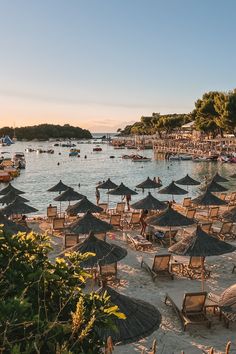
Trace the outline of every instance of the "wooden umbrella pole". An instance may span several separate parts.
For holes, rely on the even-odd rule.
[[[171,232],[171,228],[170,226],[169,233],[169,241],[170,247],[172,245]]]
[[[204,268],[204,257],[201,257],[201,269],[202,267],[201,272],[201,277],[202,285],[201,288],[202,286],[202,291],[204,291],[204,283],[205,279]]]
[[[61,216],[61,200],[60,202],[60,218]]]

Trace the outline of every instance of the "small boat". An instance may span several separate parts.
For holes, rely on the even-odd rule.
[[[23,152],[16,152],[13,157],[13,161],[16,168],[23,169],[25,169],[26,165],[26,163],[25,156]]]
[[[12,179],[11,175],[6,172],[4,172],[0,171],[0,182],[5,183],[10,182]]]
[[[98,146],[92,149],[94,150],[92,151],[97,152],[102,151],[102,148]]]
[[[114,146],[114,149],[118,150],[119,149],[125,149],[125,146],[121,146],[117,145],[119,146]]]
[[[179,155],[170,155],[169,158],[170,161],[180,161],[181,159]]]
[[[188,161],[192,160],[192,156],[190,155],[180,155],[179,158],[180,156],[180,160],[187,161]]]
[[[69,156],[73,157],[74,156],[78,156],[78,155],[80,151],[80,150],[75,149],[71,149],[69,153]]]
[[[134,162],[147,162],[151,161],[151,158],[149,158],[142,156],[136,155],[138,156],[133,157],[132,160]]]

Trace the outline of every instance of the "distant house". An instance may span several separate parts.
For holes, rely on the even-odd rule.
[[[195,121],[191,121],[191,122],[185,124],[181,126],[181,130],[186,131],[188,131],[193,132],[195,125]]]

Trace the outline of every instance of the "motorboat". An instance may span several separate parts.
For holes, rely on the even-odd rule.
[[[23,152],[16,152],[13,157],[14,166],[17,168],[21,169],[25,169],[26,165],[26,163],[25,156]]]
[[[137,155],[133,157],[132,160],[134,162],[147,162],[151,161],[151,158],[144,157],[144,156]]]
[[[99,146],[97,146],[94,148],[93,149],[94,152],[98,152],[102,151],[102,148]]]

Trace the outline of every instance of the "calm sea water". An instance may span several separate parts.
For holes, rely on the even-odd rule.
[[[21,171],[20,177],[14,179],[12,183],[14,186],[26,192],[25,197],[30,200],[30,204],[38,209],[40,214],[45,214],[47,205],[50,203],[56,204],[53,200],[57,195],[57,193],[51,193],[46,191],[61,179],[66,184],[88,197],[91,201],[95,202],[95,188],[98,182],[105,180],[109,177],[118,185],[121,181],[131,188],[135,188],[136,185],[144,180],[149,176],[151,178],[159,176],[165,186],[173,180],[181,178],[188,173],[194,178],[203,181],[206,174],[209,178],[217,171],[225,177],[236,172],[236,165],[232,164],[210,163],[194,163],[191,161],[174,161],[170,162],[163,160],[155,160],[154,155],[152,150],[141,151],[141,154],[152,158],[152,162],[137,162],[135,163],[130,160],[125,160],[120,157],[124,154],[128,154],[135,153],[135,150],[116,150],[107,144],[101,144],[102,152],[92,152],[96,144],[83,143],[76,145],[81,149],[80,158],[76,157],[69,157],[69,148],[55,147],[53,142],[17,142],[10,147],[0,147],[0,152],[5,151],[10,152],[4,156],[12,156],[14,152],[24,152],[26,159],[26,169]],[[35,149],[40,148],[46,150],[52,148],[55,150],[55,154],[39,154],[35,152],[28,153],[24,150],[28,147]],[[190,196],[195,196],[200,193],[198,187],[190,187],[189,192]],[[137,196],[132,196],[132,203],[144,197],[147,192],[143,194],[141,190]],[[167,200],[169,196],[159,194],[154,190],[152,194],[162,200]],[[111,206],[120,200],[120,196],[110,196]],[[223,185],[232,189],[236,188],[236,182],[232,181]],[[101,190],[101,202],[107,201],[107,196],[106,191]],[[61,207],[65,209],[69,203],[63,202]],[[175,197],[176,201],[180,201],[184,197]],[[1,183],[0,188],[6,187]],[[112,160],[110,156],[116,156]],[[83,158],[87,154],[87,159]]]

